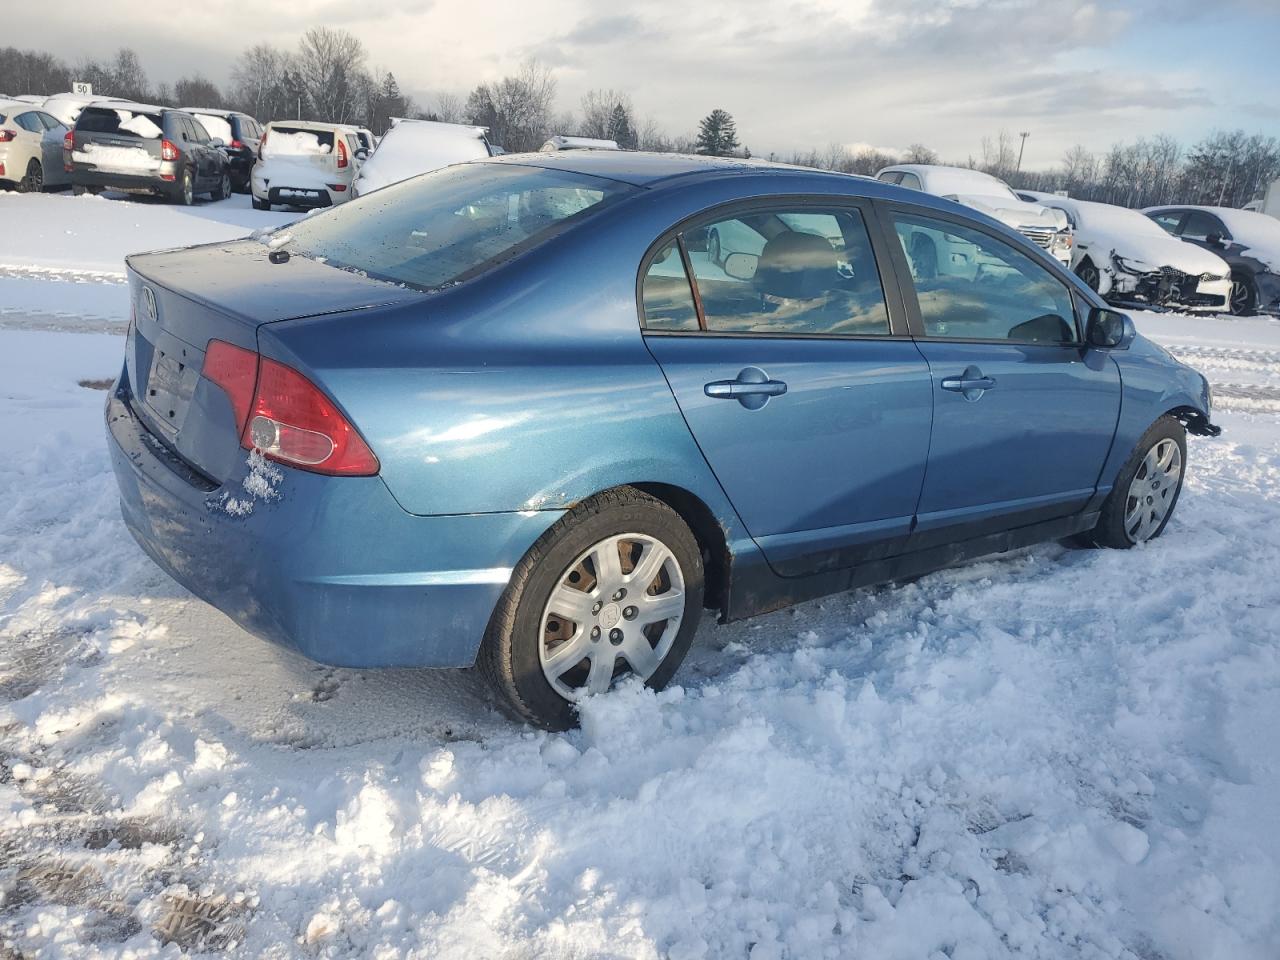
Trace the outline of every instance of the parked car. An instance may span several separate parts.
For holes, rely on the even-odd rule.
[[[932,164],[898,164],[883,169],[875,176],[879,180],[953,200],[978,210],[1001,221],[1030,239],[1066,266],[1072,261],[1072,232],[1061,215],[1040,204],[1024,201],[1004,181],[976,170]]]
[[[564,150],[583,149],[610,150],[620,150],[619,144],[614,140],[571,136],[553,135],[539,148],[541,152],[552,152]]]
[[[225,146],[224,151],[228,157],[232,188],[235,193],[249,193],[252,167],[256,159],[263,128],[255,118],[241,112],[189,107],[184,109],[194,117],[214,139],[221,140]]]
[[[84,95],[70,93],[54,94],[44,99],[42,107],[46,112],[52,115],[69,128],[73,126],[78,118],[80,112],[91,103],[111,100],[100,96]]]
[[[858,585],[911,577],[959,560],[1074,534],[1119,549],[1156,538],[1167,526],[1182,486],[1186,431],[1213,435],[1208,381],[1135,332],[1134,325],[1025,238],[977,211],[869,179],[731,159],[574,150],[473,161],[414,178],[257,239],[129,257],[128,275],[136,316],[106,414],[126,525],[146,552],[173,577],[251,631],[324,662],[352,666],[482,667],[517,717],[554,729],[574,723],[576,703],[629,674],[655,688],[667,684],[687,652],[704,606],[730,621]],[[769,238],[758,257],[739,254],[724,271],[688,254],[688,238],[735,220]],[[976,247],[990,266],[977,275],[909,259],[915,233]],[[842,247],[788,220],[824,218]]]
[[[490,148],[483,127],[430,121],[398,119],[383,136],[372,154],[362,165],[352,187],[353,195],[362,196],[387,185],[455,163],[490,156]]]
[[[1038,203],[1064,211],[1074,231],[1072,269],[1084,282],[1110,302],[1142,304],[1175,308],[1185,311],[1217,313],[1227,311],[1231,290],[1230,268],[1222,258],[1209,251],[1172,238],[1139,211],[1108,204],[1071,199],[1047,193],[1030,194]]]
[[[119,101],[99,102],[84,108],[64,141],[64,160],[76,193],[108,190],[155,195],[179,204],[190,205],[197,194],[207,194],[214,200],[224,199],[231,194],[229,164],[220,139],[214,139],[192,115],[182,110]]]
[[[1219,207],[1182,205],[1147,208],[1143,212],[1166,231],[1179,239],[1211,251],[1227,263],[1231,271],[1230,313],[1238,315],[1263,314],[1280,317],[1280,221],[1265,214]]]
[[[50,186],[65,186],[69,181],[64,169],[62,152],[66,127],[51,115],[27,102],[12,100],[0,100],[0,184],[21,192],[39,192]]]
[[[351,199],[350,188],[365,154],[360,144],[355,128],[343,125],[306,121],[275,121],[267,124],[259,144],[258,156],[251,173],[252,204],[255,209],[268,210],[274,205],[309,208],[328,207]]]

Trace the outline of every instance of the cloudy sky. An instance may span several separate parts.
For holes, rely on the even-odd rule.
[[[49,50],[70,61],[109,56],[121,45],[136,48],[154,83],[197,71],[225,84],[239,49],[261,40],[290,48],[305,28],[318,24],[349,29],[365,43],[372,67],[394,71],[402,86],[427,106],[440,91],[463,95],[478,82],[497,79],[534,56],[555,70],[561,109],[575,109],[582,92],[596,86],[630,91],[640,117],[653,117],[669,134],[691,130],[712,107],[724,107],[736,117],[740,139],[758,155],[843,142],[897,148],[922,141],[953,160],[979,154],[982,135],[1027,130],[1026,167],[1051,167],[1074,142],[1097,148],[1140,135],[1167,132],[1189,142],[1218,127],[1280,134],[1280,0],[1118,0],[1112,3],[1058,0],[653,0],[633,4],[567,0],[225,0],[158,8],[152,0],[103,0],[93,5],[55,1],[17,5],[6,13],[5,44]]]

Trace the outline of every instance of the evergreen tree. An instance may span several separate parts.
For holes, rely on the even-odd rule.
[[[731,156],[740,146],[736,136],[736,126],[731,114],[721,109],[717,108],[701,121],[696,142],[696,153],[717,156]]]
[[[613,139],[622,149],[636,149],[638,137],[626,106],[619,102],[614,108],[610,116],[605,139]]]

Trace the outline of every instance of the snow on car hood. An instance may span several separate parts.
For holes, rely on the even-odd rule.
[[[1108,256],[1113,252],[1122,257],[1132,266],[1154,269],[1167,266],[1192,275],[1210,274],[1216,277],[1229,276],[1230,269],[1224,260],[1209,250],[1167,235],[1140,235],[1108,228],[1092,228],[1086,225],[1076,230],[1076,245],[1092,248]]]
[[[986,194],[959,194],[949,196],[956,201],[986,214],[1017,230],[1023,227],[1042,227],[1057,230],[1066,226],[1065,214],[1039,205],[1012,198]]]

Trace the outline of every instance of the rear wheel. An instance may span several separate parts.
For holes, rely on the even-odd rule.
[[[252,205],[255,210],[271,210],[271,203],[267,200],[261,200],[256,197],[252,197]]]
[[[218,201],[224,200],[231,196],[232,190],[231,181],[229,173],[224,171],[221,176],[217,187],[211,193],[211,200]]]
[[[548,729],[563,730],[576,724],[575,706],[587,696],[606,692],[614,682],[632,674],[654,689],[665,687],[686,655],[699,619],[703,594],[703,567],[697,541],[683,520],[665,504],[631,487],[590,497],[551,527],[518,565],[489,625],[481,655],[481,667],[509,710],[520,719]]]
[[[186,206],[192,205],[194,201],[194,188],[192,176],[190,170],[184,170],[181,175],[181,178],[177,189],[172,198],[175,203]]]
[[[38,160],[30,159],[24,177],[16,184],[18,193],[38,193],[42,191],[44,183],[42,166]]]
[[[1156,538],[1163,532],[1172,515],[1180,494],[1186,459],[1186,433],[1182,423],[1172,416],[1165,416],[1156,421],[1143,436],[1120,471],[1113,489],[1105,501],[1096,527],[1084,537],[1095,546],[1124,549]]]
[[[74,185],[72,189],[73,196],[96,195],[102,193],[102,187],[92,186]]]
[[[1229,308],[1231,315],[1250,316],[1255,313],[1258,299],[1257,289],[1250,277],[1240,272],[1233,272],[1231,276],[1231,287]]]

